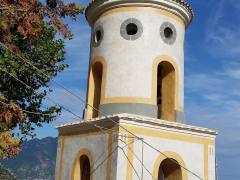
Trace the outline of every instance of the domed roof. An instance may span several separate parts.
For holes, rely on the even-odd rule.
[[[155,8],[164,9],[176,15],[181,17],[185,23],[186,27],[191,23],[193,16],[193,11],[191,7],[187,2],[186,0],[92,0],[87,7],[85,11],[85,15],[90,25],[91,24],[103,13],[114,8],[125,7],[132,7],[136,6],[141,7],[151,7]]]

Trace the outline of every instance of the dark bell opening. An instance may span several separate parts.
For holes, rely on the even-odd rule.
[[[100,30],[97,30],[95,36],[96,43],[97,42],[99,42],[101,38],[102,34]]]
[[[138,29],[137,25],[133,23],[129,23],[126,27],[127,34],[130,35],[135,35],[137,33]]]
[[[171,38],[173,34],[173,30],[169,27],[166,27],[164,30],[164,36],[167,38]]]

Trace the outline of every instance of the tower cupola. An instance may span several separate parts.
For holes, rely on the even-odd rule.
[[[184,0],[95,0],[86,8],[86,17],[92,29],[90,62],[88,84],[88,88],[87,103],[108,115],[115,114],[125,113],[141,115],[176,122],[184,122],[184,42],[185,30],[192,20],[193,14],[191,7]],[[100,116],[99,112],[88,106],[85,113],[85,118],[92,118]]]
[[[63,180],[67,179],[78,180],[135,180],[139,179],[148,180],[194,180],[198,179],[211,180],[216,179],[215,152],[215,140],[218,133],[214,130],[183,124],[184,120],[184,44],[185,30],[192,20],[193,13],[189,5],[184,0],[95,0],[86,8],[86,17],[91,27],[91,44],[88,85],[87,104],[84,115],[85,119],[65,124],[58,127],[59,136],[58,141],[58,150],[56,164],[56,180]]]

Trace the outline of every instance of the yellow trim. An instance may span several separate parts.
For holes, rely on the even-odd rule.
[[[127,140],[128,145],[127,156],[129,161],[127,161],[127,165],[126,170],[127,174],[126,172],[126,178],[127,180],[131,180],[133,175],[133,169],[130,163],[134,164],[133,163],[133,152],[131,151],[134,151],[134,138],[128,137],[128,142]]]
[[[114,97],[110,98],[103,98],[101,102],[101,104],[119,103],[139,103],[152,104],[152,103],[149,98],[133,97]]]
[[[168,151],[164,151],[166,152],[162,152],[166,155],[165,157],[164,155],[160,154],[154,164],[153,175],[153,180],[157,179],[158,178],[158,174],[159,168],[161,164],[162,161],[166,159],[166,157],[171,158],[175,160],[182,166],[186,168],[188,168],[185,163],[181,157],[181,156],[174,152]],[[183,168],[181,167],[182,176],[182,180],[188,180],[188,175],[187,171]]]
[[[63,136],[59,136],[59,140],[61,144],[60,147],[60,162],[58,172],[58,176],[57,174],[58,180],[61,180],[62,168],[63,160],[64,146],[64,137]]]
[[[100,130],[99,128],[85,131],[83,130],[79,132],[73,133],[61,134],[64,135],[64,138],[68,138],[69,136],[69,138],[78,137],[85,137],[95,135],[104,135],[103,131],[106,133],[104,134],[109,134],[114,131],[118,132],[118,125],[114,125],[114,126],[110,128],[109,126],[107,130]],[[69,127],[69,130],[71,130],[71,127]]]
[[[145,12],[150,13],[148,12],[152,13],[155,13],[167,16],[177,21],[185,27],[185,24],[183,20],[178,16],[168,11],[163,9],[159,9],[150,7],[119,7],[121,8],[116,8],[109,10],[102,14],[99,18],[110,15],[116,13],[134,12],[141,12],[141,13]]]
[[[80,150],[77,155],[75,159],[73,164],[71,179],[73,180],[77,180],[81,179],[80,174],[80,166],[79,159],[82,155],[86,155],[88,158],[90,162],[90,170],[93,171],[92,170],[94,166],[93,162],[93,158],[90,151],[88,149],[84,148]],[[92,174],[92,173],[90,175],[90,180],[92,180],[93,179]]]
[[[156,57],[153,63],[152,72],[152,95],[151,100],[153,104],[156,104],[157,100],[157,74],[158,66],[160,63],[165,61],[168,62],[174,67],[175,71],[175,110],[182,111],[183,111],[183,107],[180,105],[179,98],[179,90],[180,92],[179,85],[179,70],[178,66],[175,61],[174,59],[167,55],[163,55]]]
[[[93,77],[92,72],[92,67],[93,67],[95,63],[101,63],[103,68],[102,71],[102,79],[101,90],[100,105],[102,102],[102,100],[105,96],[106,87],[106,83],[107,75],[106,77],[107,71],[107,64],[104,58],[99,56],[100,57],[95,57],[91,62],[89,70],[88,81],[88,86],[87,99],[87,103],[92,106],[94,105],[90,102],[93,102],[93,94],[90,93],[93,93],[94,85]],[[87,119],[92,118],[93,112],[94,111],[92,107],[88,106],[87,109]]]
[[[108,158],[109,156],[107,163],[107,175],[106,180],[111,180],[112,170],[112,154],[111,156],[112,151],[113,137],[112,133],[111,132],[108,136]]]
[[[206,143],[204,146],[204,180],[208,180],[208,146]]]
[[[103,132],[99,129],[92,129],[90,130],[83,130],[79,132],[72,132],[62,133],[62,136],[63,134],[66,138],[69,137],[73,137],[77,136],[77,137],[81,136],[83,137],[87,136],[96,135],[103,134]],[[108,133],[112,130],[103,130],[104,132]]]
[[[145,127],[144,128],[140,127],[136,127],[128,125],[122,125],[120,129],[118,130],[122,133],[126,133],[126,129],[129,131],[135,134],[138,134],[146,136],[153,137],[162,138],[170,140],[175,140],[187,142],[194,143],[203,144],[214,145],[215,143],[215,141],[211,139],[202,137],[198,137],[190,134],[191,135],[187,135],[173,132],[167,132],[163,130],[150,129]],[[125,129],[123,129],[124,127]]]

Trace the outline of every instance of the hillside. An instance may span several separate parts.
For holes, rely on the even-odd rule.
[[[0,180],[16,180],[16,178],[12,172],[8,169],[6,168],[0,163]]]
[[[48,137],[40,140],[38,139],[29,140],[31,141],[26,142],[23,146],[22,152],[15,158],[8,160],[3,161],[2,164],[6,167],[10,169],[17,177],[17,179],[22,180],[39,179],[43,180],[53,180],[54,178],[55,164],[56,156],[57,142],[57,138]]]

